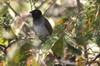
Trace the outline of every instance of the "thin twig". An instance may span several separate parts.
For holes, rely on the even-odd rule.
[[[10,4],[11,3],[5,2],[8,7],[16,14],[14,15],[18,15],[21,19],[22,21],[20,22],[24,22],[23,23],[20,28],[20,31],[24,25],[24,24],[31,30],[32,30],[30,26],[27,24],[25,19],[21,16],[19,15],[21,14],[19,14],[14,10]],[[22,39],[19,39],[10,43],[5,47],[4,46],[4,51],[3,51],[6,55],[6,49],[10,47],[15,43],[20,40]],[[29,16],[29,15],[28,14],[28,16]]]
[[[49,10],[54,3],[55,5],[56,0],[53,0],[53,3],[48,7],[44,13],[44,16],[48,10],[48,8]]]
[[[96,63],[94,62],[98,63],[99,62],[95,62],[97,61],[95,60],[100,57],[100,53],[98,53],[90,62],[89,61],[87,65],[89,66],[93,63]]]
[[[12,42],[7,45],[8,46],[2,47],[5,49],[0,48],[5,54],[7,53],[7,49],[13,45],[15,43],[21,40],[26,40],[26,36],[24,39],[22,38]]]
[[[15,14],[16,15],[21,16],[11,7],[10,3],[8,3],[7,1],[5,2],[6,4]]]
[[[24,24],[31,30],[32,30],[28,24],[26,23],[25,19],[21,16],[19,16],[21,15],[17,13],[11,6],[8,2],[5,2],[8,7],[17,15],[24,21],[21,22],[25,22],[24,23],[22,27],[24,26]],[[34,0],[32,0],[32,1],[33,1]]]
[[[0,47],[6,48],[5,47],[7,46],[5,46],[1,44],[0,43]]]
[[[34,8],[36,9],[37,8],[35,4],[35,0],[32,0]]]
[[[42,1],[41,4],[37,7],[39,10],[40,6],[41,8],[42,6],[45,2],[46,1]]]
[[[0,46],[0,51],[4,51],[5,50],[1,47]]]
[[[96,60],[96,59],[100,57],[100,53],[98,53],[92,60],[92,62]]]

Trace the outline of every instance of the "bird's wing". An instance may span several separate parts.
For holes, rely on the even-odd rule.
[[[50,34],[51,35],[53,30],[48,20],[47,20],[44,16],[45,20],[46,27]]]

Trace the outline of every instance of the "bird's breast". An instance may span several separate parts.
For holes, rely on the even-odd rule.
[[[40,24],[35,25],[34,23],[34,28],[33,28],[37,35],[43,37],[50,36],[50,35],[45,25],[46,24],[40,23],[42,24]]]

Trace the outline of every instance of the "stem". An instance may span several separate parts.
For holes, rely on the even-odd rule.
[[[55,5],[56,0],[53,0],[53,3],[48,7],[44,13],[44,16],[48,10],[48,8],[49,10],[54,3]]]
[[[32,30],[28,24],[26,22],[24,18],[20,16],[21,15],[17,13],[11,6],[8,2],[5,2],[8,7],[16,14],[14,15],[17,15],[21,18],[23,23],[22,24],[20,27],[20,30],[24,25],[24,24],[30,29],[28,30]],[[34,0],[32,0],[32,1],[33,1]]]
[[[1,44],[0,43],[0,47],[6,48],[5,47],[7,46],[5,46]]]
[[[80,7],[81,9],[80,0],[77,0],[77,5],[78,13],[80,13]]]
[[[38,8],[42,7],[45,2],[46,1],[42,1],[41,4],[36,8],[40,9]]]
[[[35,10],[37,8],[35,4],[35,0],[32,0]]]
[[[96,60],[96,59],[100,57],[100,53],[98,53],[92,60],[92,62]]]
[[[6,4],[15,14],[16,15],[20,16],[11,6],[8,2],[5,2]]]
[[[85,48],[84,53],[84,55],[86,59],[85,65],[86,64],[88,63],[88,53],[87,44],[84,44],[84,50]]]

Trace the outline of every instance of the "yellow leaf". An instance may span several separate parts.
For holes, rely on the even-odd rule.
[[[92,27],[91,23],[91,19],[89,17],[88,22],[88,29],[89,31]]]
[[[56,23],[56,24],[60,24],[65,22],[69,20],[68,18],[63,18],[59,19]]]
[[[0,44],[5,45],[9,44],[8,43],[8,41],[3,38],[0,38]]]
[[[92,28],[91,19],[88,15],[86,15],[86,19],[87,29],[90,30]]]
[[[84,63],[84,59],[81,55],[79,58],[78,56],[77,62],[77,66],[82,66]]]
[[[56,42],[52,48],[53,52],[56,54],[58,55],[56,56],[62,56],[63,54],[64,46],[63,39],[63,35],[61,38],[60,37],[58,41],[56,41]],[[59,51],[58,52],[58,50],[59,50]]]
[[[33,64],[32,65],[36,66],[40,66],[39,62],[33,59]]]

